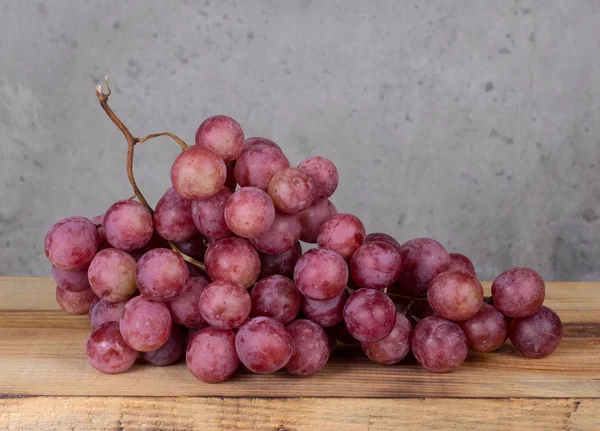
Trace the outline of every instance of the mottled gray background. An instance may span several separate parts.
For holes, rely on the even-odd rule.
[[[222,112],[239,120],[248,136],[263,135],[280,143],[294,165],[312,154],[330,157],[340,170],[341,183],[333,200],[340,211],[354,213],[364,221],[368,231],[385,231],[402,240],[428,235],[473,258],[482,277],[488,279],[512,265],[530,265],[550,280],[600,280],[600,4],[599,0],[437,1],[181,1],[4,1],[0,1],[0,274],[41,275],[50,273],[43,251],[43,236],[53,222],[68,215],[96,215],[116,200],[131,195],[124,168],[126,143],[99,107],[93,90],[106,73],[113,84],[112,106],[136,135],[169,130],[192,142],[196,128],[205,117]],[[168,171],[179,147],[167,140],[156,140],[140,146],[136,163],[138,182],[154,204],[169,184]]]

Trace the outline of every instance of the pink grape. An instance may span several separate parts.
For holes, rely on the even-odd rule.
[[[327,199],[315,200],[308,208],[297,214],[299,218],[302,227],[300,238],[303,241],[309,243],[317,243],[317,241],[321,226],[326,219],[338,213],[336,208],[332,202]]]
[[[545,297],[545,285],[544,281],[540,275],[532,269],[520,267],[516,267],[508,270],[499,275],[493,282],[492,287],[492,295],[495,307],[506,316],[511,317],[526,317],[540,310]]]
[[[88,277],[91,288],[97,296],[110,302],[116,302],[128,299],[136,292],[136,263],[134,258],[124,251],[112,248],[100,251],[93,259],[88,270]]]
[[[95,216],[89,220],[96,226],[99,227],[103,225],[104,223],[104,218],[105,214],[104,213]]]
[[[196,200],[192,201],[192,219],[196,229],[208,237],[214,239],[219,239],[233,235],[225,220],[224,213],[225,205],[232,193],[226,187],[222,187],[217,194],[210,198],[202,200]]]
[[[507,333],[507,323],[504,315],[491,305],[483,303],[479,311],[470,319],[460,322],[459,325],[466,335],[469,347],[476,352],[491,352],[497,349],[504,343]]]
[[[73,292],[80,292],[90,288],[87,268],[82,270],[72,271],[65,271],[55,267],[52,267],[51,273],[58,286],[65,290]]]
[[[272,373],[286,366],[292,356],[294,350],[291,336],[289,334],[282,323],[274,319],[262,316],[253,318],[247,322],[238,330],[235,340],[235,347],[240,360],[244,366],[253,372],[261,374],[265,374]]]
[[[170,311],[173,321],[178,324],[191,328],[201,328],[208,325],[200,312],[200,308],[199,299],[201,294],[210,283],[208,277],[197,275],[195,276],[190,276],[182,292],[170,301],[166,303]]]
[[[229,164],[227,165],[226,166],[226,179],[224,185],[230,192],[234,192],[235,191],[237,186],[237,182],[235,178],[234,171],[235,167]]]
[[[143,353],[144,360],[149,363],[156,366],[168,366],[178,361],[182,356],[185,350],[185,335],[180,326],[173,325],[171,334],[165,344],[158,349]]]
[[[304,171],[313,181],[315,189],[315,199],[330,198],[337,188],[339,179],[337,170],[334,164],[328,159],[318,156],[308,158],[298,165],[298,169]]]
[[[119,322],[124,308],[127,302],[128,301],[110,302],[100,299],[90,306],[90,321],[92,328],[96,328],[107,322]]]
[[[381,340],[390,334],[394,327],[396,319],[396,312],[393,301],[384,293],[380,291],[372,289],[359,289],[351,294],[346,303],[344,309],[344,321],[348,330],[353,337],[362,342],[376,342]]]
[[[145,352],[155,350],[159,348],[167,342],[172,330],[172,320],[168,309],[165,304],[151,301],[142,296],[133,297],[125,306],[120,321],[120,331],[125,341],[129,346],[138,351]]]
[[[391,285],[398,277],[400,273],[402,265],[400,254],[394,247],[384,242],[378,241],[374,241],[361,246],[353,253],[350,263],[350,267],[351,277],[358,286],[365,288],[382,289]]]
[[[260,137],[253,137],[245,139],[244,144],[244,148],[246,149],[250,147],[258,144],[262,144],[270,146],[277,149],[281,151],[281,148],[274,142],[273,141],[266,138]]]
[[[459,367],[465,360],[468,352],[468,345],[466,336],[458,324],[444,319],[438,316],[430,316],[420,321],[414,328],[412,338],[412,350],[417,360],[423,368],[433,372],[443,373],[452,371]]]
[[[74,271],[83,270],[87,268],[101,244],[97,228],[91,221],[83,217],[69,217],[54,224],[48,232],[45,238],[45,254],[54,267],[64,271]]]
[[[401,250],[401,246],[397,240],[393,237],[385,233],[372,233],[365,236],[365,243],[368,243],[378,241],[384,242],[390,245],[396,249],[400,254]]]
[[[119,325],[115,322],[106,322],[92,331],[87,341],[86,345],[87,357],[90,364],[96,369],[104,373],[113,374],[121,373],[132,367],[138,357],[138,352],[127,345],[124,340],[119,330]]]
[[[252,186],[266,191],[273,176],[278,172],[290,166],[290,163],[281,150],[269,144],[259,143],[261,144],[250,145],[236,161],[234,173],[236,180],[241,187]]]
[[[175,241],[188,241],[198,235],[198,230],[197,230],[192,217],[192,201],[181,197],[172,186],[163,195],[157,203],[154,213],[154,225],[159,235],[168,240]]]
[[[326,300],[313,300],[303,296],[301,308],[302,312],[306,318],[318,324],[323,327],[331,327],[338,324],[343,321],[343,310],[349,295],[344,289],[341,294],[333,298]]]
[[[354,252],[363,244],[366,236],[364,227],[362,223],[356,216],[349,214],[335,214],[326,219],[321,226],[317,241],[319,247],[334,251],[341,255],[344,259],[349,260]]]
[[[239,366],[239,360],[236,352],[235,343],[236,337],[232,330],[221,330],[214,328],[203,328],[191,338],[187,348],[186,359],[187,368],[193,376],[207,383],[216,383],[224,381],[230,377]]]
[[[276,173],[272,178],[268,187],[268,193],[277,209],[285,213],[292,214],[296,213],[305,209],[312,203],[315,197],[315,189],[312,178],[300,169],[289,167]]]
[[[459,253],[449,253],[450,260],[450,264],[449,269],[452,270],[456,269],[464,271],[476,276],[476,271],[474,266],[471,260],[466,256]]]
[[[252,290],[250,294],[252,306],[251,313],[251,317],[264,316],[269,317],[279,321],[284,324],[291,322],[297,315],[300,309],[301,300],[301,296],[293,281],[286,277],[279,275],[272,275],[259,281]]]
[[[219,155],[212,151],[204,147],[195,145],[190,147],[178,155],[173,164],[171,170],[171,182],[176,191],[183,197],[187,199],[206,199],[214,196],[225,183],[227,172],[225,163]]]
[[[207,238],[202,237],[198,237],[189,241],[177,242],[176,244],[181,251],[185,254],[203,263],[206,251],[210,242]]]
[[[238,284],[227,281],[215,281],[207,286],[200,295],[199,304],[199,308],[202,316],[208,324],[218,329],[233,329],[239,327],[247,320],[251,310],[251,298],[245,287]]]
[[[226,202],[224,212],[224,218],[227,225],[236,235],[246,238],[257,237],[267,232],[272,226],[275,216],[275,209],[271,198],[263,191],[254,187],[243,187],[232,194]]]
[[[533,358],[542,358],[554,352],[560,343],[563,335],[563,325],[558,315],[550,308],[542,306],[538,311],[531,315],[524,317],[514,318],[510,323],[508,329],[508,334],[512,343],[523,355]]]
[[[208,275],[214,281],[228,281],[239,284],[246,288],[250,287],[258,278],[260,271],[260,259],[258,254],[246,239],[231,237],[218,240],[211,244],[206,253],[205,258],[205,264]]]
[[[132,200],[124,200],[114,203],[107,211],[104,218],[104,228],[107,241],[115,248],[127,251],[132,251],[141,248],[149,242],[152,237],[154,230],[152,215],[149,210],[140,203]]]
[[[294,269],[294,280],[299,291],[305,296],[311,299],[318,300],[324,300],[333,298],[341,294],[345,287],[348,281],[348,269],[346,263],[340,255],[332,251],[323,249],[313,249],[308,251],[299,258]]]
[[[298,217],[295,215],[281,213],[277,212],[273,222],[268,231],[257,237],[253,238],[249,238],[249,242],[260,252],[268,254],[279,254],[284,252],[290,250],[299,239],[301,231],[301,226]]]
[[[302,247],[300,242],[296,242],[291,249],[282,253],[273,255],[264,254],[260,254],[261,270],[259,278],[264,278],[270,275],[277,274],[292,278],[295,265],[302,254]]]
[[[402,270],[397,281],[403,288],[411,291],[416,295],[421,295],[425,294],[430,282],[439,274],[447,270],[450,264],[450,260],[447,250],[438,242],[428,238],[417,238],[406,242],[401,247]]]
[[[370,343],[366,342],[361,343],[361,346],[366,355],[373,361],[377,363],[386,365],[398,363],[406,357],[411,348],[411,344],[412,326],[408,319],[400,313],[396,313],[396,318],[395,325],[391,333],[379,341]]]
[[[195,140],[196,145],[200,147],[205,147],[213,151],[221,157],[227,164],[240,156],[244,149],[244,134],[242,129],[238,122],[228,116],[220,115],[216,115],[205,120],[199,127],[196,133]]]
[[[323,329],[315,323],[309,320],[299,319],[287,324],[286,329],[291,337],[293,348],[293,353],[289,361],[285,367],[288,372],[294,375],[303,376],[309,376],[313,375],[324,367],[329,357],[330,350],[328,338]]]
[[[137,285],[142,295],[151,300],[161,302],[168,301],[174,298],[182,292],[188,280],[189,274],[185,261],[176,253],[170,249],[158,248],[149,251],[137,262],[136,279]]]
[[[463,271],[456,270],[452,271],[445,271],[434,278],[431,282],[428,289],[427,294],[428,301],[432,308],[442,317],[448,320],[457,321],[461,321],[469,319],[474,316],[479,310],[483,302],[483,287],[477,278],[471,274]]]
[[[81,315],[88,314],[92,301],[97,298],[93,291],[89,289],[77,292],[68,291],[56,286],[56,299],[59,306],[65,311],[71,314]]]

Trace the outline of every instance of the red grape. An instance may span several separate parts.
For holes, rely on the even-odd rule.
[[[183,197],[187,199],[206,199],[215,195],[224,184],[226,179],[226,165],[222,158],[214,152],[204,147],[195,145],[190,147],[178,155],[173,164],[171,170],[171,182],[176,191]]]
[[[491,305],[483,303],[480,310],[470,319],[460,322],[459,325],[466,335],[469,347],[476,352],[491,352],[497,349],[504,343],[507,333],[507,323],[504,315]]]
[[[518,317],[512,320],[509,325],[508,330],[509,337],[512,343],[523,355],[533,358],[542,358],[554,352],[560,343],[563,335],[563,325],[558,315],[548,307],[542,306],[537,312],[525,317]]]
[[[394,247],[384,242],[378,241],[374,241],[363,245],[358,248],[352,256],[350,263],[350,271],[353,281],[359,286],[365,288],[382,289],[391,285],[398,278],[402,265],[400,255]]]
[[[412,350],[417,360],[423,368],[433,372],[443,373],[452,371],[459,367],[465,360],[468,352],[468,345],[466,336],[458,324],[444,319],[438,316],[430,316],[420,321],[414,328],[412,338]]]
[[[83,217],[69,217],[54,224],[48,232],[45,238],[45,254],[54,267],[66,271],[77,271],[87,268],[100,246],[100,238],[97,227],[89,220]]]
[[[334,251],[341,255],[346,260],[350,259],[353,253],[364,243],[365,236],[365,229],[362,223],[356,216],[349,214],[335,214],[326,219],[321,226],[317,241],[319,247]]]
[[[268,254],[279,254],[289,250],[299,239],[301,230],[301,226],[298,217],[294,215],[276,212],[274,220],[268,231],[257,237],[249,239],[249,242],[260,252]]]
[[[306,297],[302,297],[302,312],[306,318],[318,324],[323,327],[330,327],[338,324],[343,321],[343,313],[344,307],[348,298],[348,294],[344,289],[341,294],[333,298],[326,300],[313,300]]]
[[[254,187],[245,187],[234,192],[226,202],[224,212],[224,216],[227,226],[237,235],[246,238],[257,237],[267,232],[273,223],[275,216],[275,210],[271,198],[263,191]]]
[[[315,190],[312,179],[306,173],[301,170],[296,168],[288,167],[276,173],[272,178],[268,187],[268,192],[273,201],[273,203],[278,210],[289,214],[293,214],[303,210],[309,206],[313,201],[315,197]]]
[[[174,322],[189,328],[201,328],[208,325],[200,313],[199,302],[200,296],[204,290],[210,283],[207,277],[198,275],[196,276],[190,276],[182,292],[170,301],[166,303],[169,309]]]
[[[332,251],[323,249],[313,249],[308,251],[299,258],[294,269],[294,280],[299,291],[305,296],[311,299],[320,300],[331,299],[341,294],[345,287],[348,281],[348,269],[346,263],[340,255]]]
[[[389,235],[385,233],[372,233],[365,236],[365,244],[368,243],[378,241],[384,242],[390,245],[396,249],[400,254],[401,250],[401,246],[396,239]]]
[[[188,280],[189,274],[185,261],[175,252],[169,249],[161,248],[157,248],[147,252],[137,263],[136,276],[137,285],[142,295],[151,300],[161,302],[170,300],[174,298],[182,292]]]
[[[59,306],[65,311],[71,314],[81,315],[88,314],[92,301],[97,298],[93,291],[89,289],[77,292],[68,291],[56,286],[56,299]]]
[[[235,340],[235,347],[240,360],[248,369],[256,373],[263,374],[272,373],[284,367],[289,361],[293,353],[293,346],[292,339],[282,323],[274,319],[262,316],[253,318],[247,322],[238,330]]]
[[[232,161],[241,155],[244,149],[244,134],[242,129],[238,122],[228,116],[220,115],[216,115],[205,120],[199,127],[196,133],[195,140],[196,146],[205,147],[213,151],[217,154],[227,163]]]
[[[235,371],[240,363],[236,351],[236,337],[232,330],[221,330],[213,328],[203,328],[190,339],[187,349],[186,356],[186,361],[187,367],[191,374],[202,381],[209,383],[216,383],[221,382],[229,378]]]
[[[154,213],[154,225],[159,235],[168,240],[175,241],[188,241],[198,235],[198,230],[197,230],[192,217],[192,201],[184,198],[177,193],[173,187],[169,187],[157,203]]]
[[[136,263],[134,258],[124,251],[112,248],[101,251],[95,256],[90,265],[88,271],[88,276],[90,285],[95,294],[101,298],[111,302],[116,302],[128,299],[136,292]]]
[[[359,341],[366,342],[373,342],[380,341],[391,333],[394,327],[396,319],[396,312],[393,301],[384,293],[380,291],[372,289],[360,289],[351,294],[344,307],[344,321],[350,334]]]
[[[333,203],[327,199],[315,200],[309,207],[297,214],[299,218],[302,228],[300,238],[302,241],[310,243],[317,243],[317,241],[321,226],[326,219],[333,215],[337,214],[337,210]]]
[[[476,271],[474,266],[472,262],[469,258],[464,255],[457,253],[449,253],[450,260],[450,264],[449,269],[452,270],[456,269],[464,271],[476,276]]]
[[[210,198],[202,200],[196,200],[192,201],[192,219],[198,231],[210,238],[214,239],[218,239],[231,236],[232,232],[226,224],[224,214],[225,204],[231,195],[231,192],[226,187],[222,187],[216,195]]]
[[[122,373],[132,367],[138,357],[138,352],[127,345],[119,331],[119,325],[115,322],[107,322],[92,331],[87,341],[86,346],[87,355],[89,363],[96,369],[104,373],[112,374]]]
[[[287,371],[294,375],[303,376],[310,376],[314,374],[324,367],[329,357],[330,348],[327,336],[322,328],[314,322],[303,319],[299,319],[287,324],[286,329],[291,337],[293,348],[293,353],[289,361],[285,367]]]
[[[263,316],[269,317],[279,321],[284,324],[291,322],[297,315],[299,311],[302,297],[291,279],[280,275],[272,275],[259,281],[252,290],[250,294],[252,303],[251,314],[252,317]]]
[[[338,172],[334,164],[328,159],[319,156],[308,158],[298,165],[298,169],[303,171],[313,180],[315,191],[315,199],[319,199],[328,198],[333,195],[338,185]]]
[[[389,365],[399,362],[407,356],[411,348],[411,344],[412,326],[408,319],[400,313],[396,313],[396,318],[395,325],[391,333],[379,341],[370,343],[366,342],[361,343],[361,346],[366,355],[373,361],[379,364]]]
[[[115,203],[107,210],[104,219],[104,228],[107,241],[115,248],[130,252],[140,248],[147,244],[152,237],[154,230],[152,216],[149,210],[140,203],[132,200],[123,200]]]
[[[87,268],[82,270],[72,271],[65,271],[52,266],[51,273],[58,286],[65,290],[73,292],[79,292],[90,288]]]
[[[131,347],[138,351],[145,352],[155,350],[165,344],[169,337],[172,329],[172,320],[168,309],[165,304],[152,301],[141,296],[133,297],[125,306],[120,321],[120,331],[126,343]]]
[[[183,331],[180,326],[174,325],[171,333],[166,343],[159,348],[158,349],[143,353],[144,360],[149,363],[156,366],[168,366],[178,361],[183,355],[185,348],[185,336]]]
[[[244,144],[244,149],[245,149],[258,144],[264,144],[275,148],[281,151],[281,148],[274,142],[273,141],[266,138],[260,137],[253,137],[245,139]]]
[[[427,238],[417,238],[406,242],[401,247],[402,270],[397,281],[404,289],[412,291],[416,295],[425,294],[430,282],[439,274],[449,268],[450,260],[448,253],[444,247],[437,241]]]
[[[127,301],[113,302],[109,302],[103,299],[99,299],[99,300],[91,304],[89,311],[90,315],[90,321],[92,328],[96,328],[106,322],[119,322],[125,305],[126,305]]]
[[[495,307],[506,316],[511,317],[526,317],[538,311],[541,307],[545,297],[545,285],[544,281],[540,275],[532,269],[520,267],[516,267],[508,270],[499,275],[493,282],[492,287],[492,295]]]
[[[260,259],[258,254],[255,249],[251,246],[247,240],[235,237],[231,237],[218,240],[211,244],[206,253],[205,260],[206,269],[209,276],[213,281],[228,281],[239,284],[246,288],[250,287],[258,278],[260,271]]]
[[[181,242],[176,243],[177,247],[185,254],[201,262],[205,261],[204,260],[205,253],[210,242],[207,238],[200,236],[189,241]]]
[[[227,281],[215,281],[207,286],[200,295],[199,304],[199,308],[203,318],[212,326],[218,329],[233,329],[242,325],[247,319],[250,313],[251,307],[251,300],[248,291],[241,285]]]
[[[448,320],[457,321],[461,321],[469,319],[474,316],[479,310],[483,302],[483,287],[477,278],[470,273],[457,270],[452,271],[445,271],[434,278],[431,282],[428,289],[427,294],[428,301],[432,308],[442,317]]]
[[[252,186],[266,191],[272,178],[277,172],[290,166],[289,162],[281,150],[269,144],[260,143],[248,147],[236,161],[234,173],[236,180],[241,187]]]
[[[260,254],[261,270],[259,279],[275,274],[281,275],[292,278],[294,267],[302,254],[302,247],[300,242],[296,242],[291,249],[282,253],[273,255]]]

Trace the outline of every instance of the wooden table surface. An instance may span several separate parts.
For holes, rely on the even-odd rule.
[[[139,364],[122,375],[104,375],[93,369],[86,361],[85,344],[90,328],[87,316],[71,316],[62,311],[55,302],[53,281],[48,278],[0,277],[0,430],[226,430],[342,430],[346,431],[429,430],[600,430],[600,283],[547,283],[546,304],[559,314],[564,324],[564,337],[557,351],[545,359],[526,359],[507,342],[499,351],[489,354],[471,353],[461,368],[451,374],[437,374],[423,371],[413,359],[394,366],[382,366],[372,363],[356,348],[342,348],[319,374],[309,378],[293,377],[283,372],[265,376],[241,374],[222,384],[205,384],[191,376],[183,363],[162,368]]]

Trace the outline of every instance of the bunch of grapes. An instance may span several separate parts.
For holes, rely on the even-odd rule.
[[[562,324],[556,313],[542,305],[545,293],[544,281],[533,269],[513,268],[499,275],[493,283],[491,297],[486,299],[471,260],[460,254],[449,254],[441,244],[429,238],[413,239],[401,245],[391,236],[381,233],[366,234],[364,225],[355,215],[340,213],[329,199],[338,186],[338,172],[331,160],[312,156],[293,168],[277,143],[262,137],[246,138],[239,124],[229,116],[211,116],[199,126],[193,147],[185,145],[171,167],[171,185],[152,210],[132,181],[138,199],[121,200],[111,205],[104,214],[93,218],[71,217],[57,222],[46,235],[45,248],[56,284],[56,300],[65,311],[75,314],[89,314],[92,330],[86,346],[89,363],[104,374],[126,372],[140,357],[150,365],[169,366],[184,357],[190,373],[204,382],[222,382],[241,366],[255,373],[272,373],[284,368],[291,374],[310,377],[324,367],[338,343],[359,344],[371,360],[382,365],[401,362],[410,352],[425,369],[436,372],[450,372],[462,364],[470,350],[491,353],[509,339],[525,356],[542,357],[554,352],[562,337]],[[112,118],[106,94],[98,93],[101,105]],[[303,254],[301,242],[318,245]],[[125,129],[130,147],[144,140],[130,138]]]

